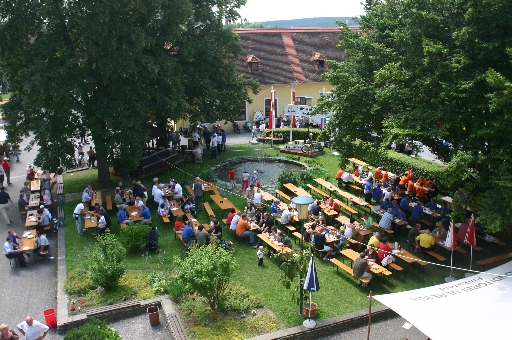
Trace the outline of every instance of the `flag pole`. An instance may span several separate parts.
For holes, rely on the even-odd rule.
[[[472,252],[473,246],[471,246],[470,253],[470,265],[469,270],[472,270]],[[469,277],[474,275],[475,274],[471,272],[467,272],[465,275],[465,277]]]
[[[371,319],[371,308],[372,296],[372,292],[370,289],[369,302],[369,319],[368,323],[367,340],[371,339],[370,338],[370,332],[372,320]]]
[[[453,265],[453,249],[452,247],[451,254],[450,271],[450,276],[449,276],[445,278],[445,282],[450,283],[448,282],[452,282],[456,280],[452,275]]]

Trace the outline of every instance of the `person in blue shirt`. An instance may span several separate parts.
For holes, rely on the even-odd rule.
[[[407,220],[407,216],[406,215],[400,207],[399,206],[397,213],[393,215],[398,219],[403,220]]]
[[[391,207],[393,215],[396,215],[397,214],[399,210],[399,206],[396,200],[394,200],[392,201],[392,205]]]
[[[422,219],[423,213],[423,204],[421,201],[417,201],[417,203],[414,207],[412,211],[411,215],[415,220],[419,220]]]
[[[381,183],[382,187],[385,189],[389,187],[389,182],[386,180],[382,180]]]
[[[382,186],[380,183],[374,188],[373,189],[373,193],[372,197],[375,202],[380,203],[381,200],[383,195]]]
[[[277,201],[273,201],[270,208],[270,213],[273,215],[277,213],[278,211],[278,204],[281,202]]]
[[[364,184],[364,189],[365,201],[370,204],[371,204],[372,195],[373,187],[373,181],[374,180],[370,179]]]
[[[144,223],[150,221],[151,221],[151,216],[149,208],[143,206],[141,213],[140,211],[140,215],[142,218],[142,222]]]
[[[411,196],[407,195],[405,197],[404,196],[400,202],[400,205],[399,205],[406,214],[410,213],[409,212],[409,203],[410,197]]]
[[[391,184],[391,186],[390,186],[393,193],[396,193],[397,188],[395,184]]]
[[[183,230],[182,237],[183,242],[187,244],[186,245],[183,251],[188,252],[190,248],[193,244],[195,241],[195,233],[193,229],[190,224],[191,222],[186,220],[186,224]]]
[[[443,201],[441,204],[441,208],[439,212],[441,216],[439,221],[445,225],[447,224],[444,224],[450,221],[450,215],[449,217],[450,211],[448,207],[447,208],[446,202]]]
[[[128,216],[125,211],[125,206],[123,205],[122,204],[119,208],[118,214],[117,215],[119,224],[120,223],[131,223],[133,222]]]
[[[387,209],[392,208],[392,204],[390,203],[389,199],[385,199],[381,205],[380,206],[381,209],[385,211],[387,211]]]
[[[435,202],[435,198],[431,198],[429,203],[427,205],[428,208],[433,211],[436,212],[438,209],[437,203]]]

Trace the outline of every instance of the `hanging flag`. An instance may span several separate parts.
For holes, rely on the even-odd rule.
[[[314,256],[311,256],[308,268],[307,276],[306,276],[303,289],[309,292],[315,292],[319,290],[320,288],[314,260]]]
[[[450,227],[448,231],[447,237],[445,242],[445,246],[449,248],[454,249],[457,247],[457,242],[455,230],[455,226],[454,226],[453,222],[450,222]]]
[[[275,91],[272,86],[271,92],[270,103],[269,123],[269,124],[268,128],[272,130],[275,128],[275,104],[274,106],[275,98]]]
[[[294,105],[296,104],[296,93],[294,89],[294,86],[292,86],[291,93],[291,104]],[[292,115],[291,120],[290,124],[292,128],[293,127],[295,126],[295,116],[293,116]]]
[[[476,246],[475,224],[475,219],[474,214],[472,214],[471,221],[470,225],[466,232],[464,239],[464,243],[471,246]]]

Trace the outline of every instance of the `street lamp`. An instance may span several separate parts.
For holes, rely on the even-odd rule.
[[[298,212],[298,219],[302,222],[301,229],[301,253],[304,249],[304,231],[305,233],[304,223],[308,217],[308,208],[310,204],[314,202],[314,198],[307,196],[299,196],[292,198],[292,201],[295,205]],[[300,308],[300,315],[302,315],[303,299],[303,292],[304,290],[302,286],[303,276],[302,269],[302,265],[299,272],[300,292],[300,302],[299,300]]]

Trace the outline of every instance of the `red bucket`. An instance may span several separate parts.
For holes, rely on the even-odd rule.
[[[57,326],[57,322],[54,308],[49,308],[51,309],[48,309],[43,312],[46,322],[47,326],[50,328],[54,328]]]

